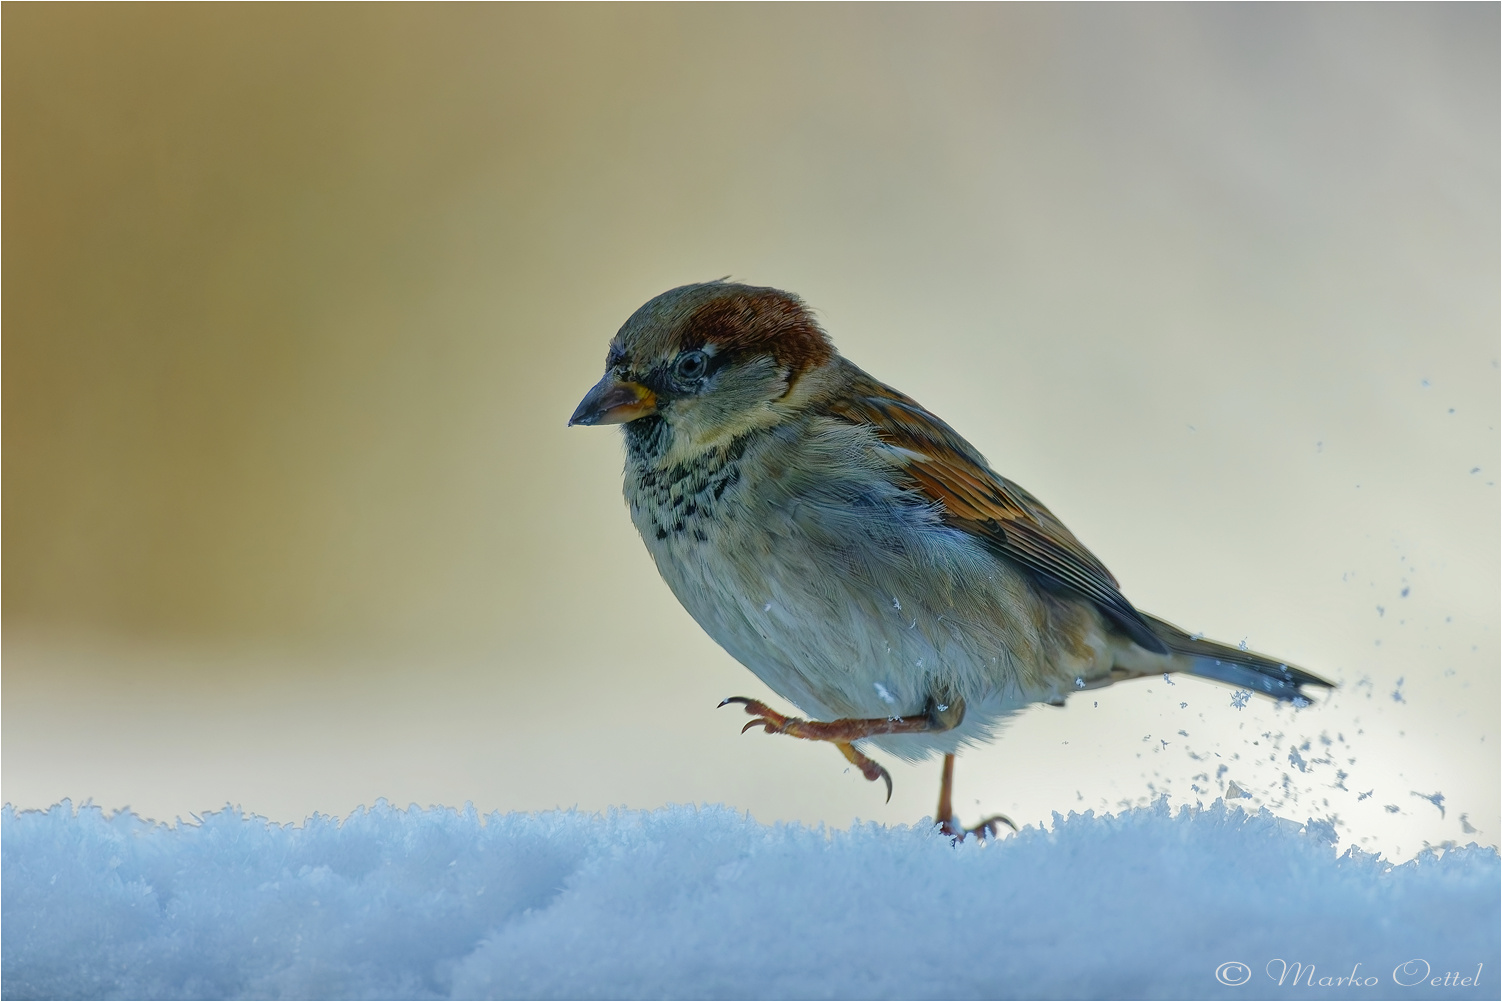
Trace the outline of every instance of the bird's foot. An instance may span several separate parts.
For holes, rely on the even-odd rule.
[[[1003,825],[1009,828],[1014,832],[1018,830],[1017,825],[1009,818],[1004,815],[995,815],[986,819],[976,826],[967,829],[960,826],[956,817],[939,823],[940,832],[957,843],[963,841],[969,836],[974,836],[981,841],[996,837]]]
[[[742,730],[742,734],[758,725],[762,725],[768,733],[790,733],[789,726],[808,723],[800,718],[789,717],[774,710],[759,701],[745,697],[729,697],[720,702],[719,707],[737,703],[744,705],[746,712],[756,718],[745,724]]]
[[[731,697],[721,701],[720,707],[734,703],[744,704],[746,712],[756,718],[743,726],[743,733],[760,724],[768,733],[783,734],[808,740],[848,742],[884,735],[922,733],[947,730],[955,726],[963,711],[962,703],[954,708],[945,707],[946,714],[937,717],[929,713],[906,717],[897,716],[882,718],[844,718],[831,721],[811,721],[778,713],[759,701],[743,697]]]
[[[936,815],[940,820],[938,826],[941,832],[957,844],[972,835],[981,841],[996,837],[1002,825],[1009,827],[1014,833],[1018,830],[1016,824],[1009,818],[1003,815],[995,815],[983,821],[975,827],[966,829],[961,826],[953,810],[953,784],[955,756],[952,752],[944,756],[941,774],[940,794]]]
[[[868,781],[882,780],[886,788],[886,797],[889,802],[893,787],[890,775],[884,767],[853,747],[852,742],[872,735],[908,732],[928,729],[929,725],[925,717],[906,722],[901,718],[868,720],[858,719],[844,719],[826,722],[806,720],[781,714],[759,701],[743,697],[729,697],[720,706],[736,703],[742,704],[754,718],[743,727],[742,733],[761,725],[768,734],[783,734],[807,740],[827,741],[835,745],[852,765],[856,766]]]

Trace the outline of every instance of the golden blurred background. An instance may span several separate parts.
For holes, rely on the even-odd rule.
[[[1294,713],[1191,680],[1139,683],[1027,712],[998,743],[960,758],[959,804],[1037,822],[1053,812],[1232,794],[1296,819],[1330,816],[1353,843],[1409,855],[1427,841],[1498,842],[1499,23],[1496,5],[1188,6],[498,6],[6,5],[3,16],[3,797],[24,808],[72,797],[168,819],[232,802],[282,821],[388,799],[520,810],[725,801],[766,820],[911,822],[931,812],[939,765],[898,766],[891,805],[825,748],[740,731],[722,696],[767,692],[700,632],[663,586],[624,513],[616,432],[564,424],[601,369],[607,339],[639,304],[669,286],[722,276],[795,290],[811,302],[847,356],[931,406],[1071,525],[1142,607],[1191,629],[1286,657],[1344,683],[1330,700]]]

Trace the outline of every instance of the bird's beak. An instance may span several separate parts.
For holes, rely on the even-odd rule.
[[[606,374],[584,397],[569,420],[568,425],[596,425],[624,423],[656,413],[657,399],[652,391],[638,383],[618,380]]]

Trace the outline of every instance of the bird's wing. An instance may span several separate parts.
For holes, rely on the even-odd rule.
[[[873,428],[916,491],[941,505],[944,523],[978,538],[992,551],[1022,566],[1046,586],[1087,598],[1143,648],[1161,654],[1168,650],[1142,615],[1123,596],[1112,574],[1051,512],[1026,491],[990,470],[983,457],[948,425],[907,396],[862,373],[845,393],[825,403],[832,417]]]

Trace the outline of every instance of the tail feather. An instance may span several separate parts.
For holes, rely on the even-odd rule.
[[[1334,684],[1306,670],[1257,653],[1198,638],[1163,620],[1144,614],[1145,618],[1178,661],[1185,662],[1181,670],[1190,674],[1222,682],[1281,700],[1303,705],[1311,701],[1303,686],[1333,688]]]

